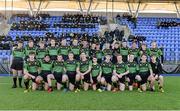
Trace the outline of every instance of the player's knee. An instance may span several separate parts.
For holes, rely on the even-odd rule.
[[[117,77],[116,76],[112,76],[112,82],[117,82]]]
[[[81,77],[80,74],[77,74],[76,77],[76,81],[80,81]]]
[[[141,81],[142,80],[140,76],[138,75],[134,78],[138,81]]]

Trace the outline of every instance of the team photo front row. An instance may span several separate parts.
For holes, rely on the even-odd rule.
[[[44,46],[42,42],[39,43],[40,49],[35,52],[32,50],[34,46],[31,40],[28,44],[29,46],[23,49],[23,44],[20,40],[15,48],[12,49],[13,59],[11,66],[12,71],[13,75],[13,88],[17,88],[17,77],[19,80],[19,86],[22,87],[21,82],[23,77],[25,88],[25,93],[30,91],[31,89],[34,91],[38,89],[44,90],[50,92],[52,92],[54,89],[66,91],[73,91],[78,92],[82,89],[86,91],[90,89],[96,90],[100,92],[105,91],[110,91],[114,92],[119,91],[123,91],[127,88],[130,92],[131,90],[136,89],[140,92],[146,91],[147,89],[151,91],[155,91],[155,84],[157,80],[158,85],[158,89],[160,92],[164,92],[163,85],[164,81],[162,75],[160,75],[160,71],[162,67],[158,57],[154,53],[149,56],[145,53],[142,53],[144,51],[137,51],[142,52],[137,62],[137,55],[134,53],[129,53],[126,58],[128,60],[124,63],[124,56],[122,52],[118,53],[117,51],[114,55],[106,51],[108,53],[104,53],[104,57],[99,62],[99,59],[95,52],[89,57],[90,54],[87,54],[85,49],[87,48],[82,48],[78,57],[72,50],[67,51],[65,57],[62,46],[60,48],[63,50],[55,56],[51,56],[54,50],[49,51],[48,54],[45,50],[42,54],[41,44],[43,48]],[[155,42],[151,42],[154,46],[156,53],[160,53],[158,49]],[[28,49],[28,52],[25,61],[23,58],[26,53]],[[50,46],[50,50],[56,47],[54,46]],[[53,80],[55,80],[55,87],[52,85],[54,84]],[[51,41],[51,45],[54,44],[54,41]],[[146,48],[144,52],[148,52]],[[29,81],[32,80],[32,82]]]

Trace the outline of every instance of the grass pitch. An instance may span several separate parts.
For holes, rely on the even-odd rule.
[[[10,77],[1,77],[0,80],[0,109],[3,110],[58,110],[111,110],[146,110],[180,110],[180,77],[165,77],[165,87],[164,85],[165,92],[163,93],[157,92],[159,91],[153,92],[149,92],[149,91],[141,93],[137,92],[137,90],[131,92],[127,91],[123,92],[115,92],[117,93],[109,92],[102,92],[102,93],[94,91],[82,91],[78,93],[70,92],[55,91],[51,93],[50,94],[44,91],[38,91],[26,93],[23,93],[24,89],[19,88],[15,89],[11,89],[12,82],[11,84],[12,81]]]

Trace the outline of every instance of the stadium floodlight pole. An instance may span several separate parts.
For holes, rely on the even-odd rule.
[[[5,16],[7,15],[6,12],[7,4],[7,0],[5,0],[5,12],[4,13],[5,21],[7,17]]]
[[[30,0],[27,0],[30,11],[30,15],[33,16],[33,9],[31,5]]]
[[[80,14],[81,12],[83,15],[83,11],[82,6],[80,0],[78,0],[80,10]]]
[[[108,22],[109,23],[108,10],[108,0],[106,0],[106,15]]]
[[[140,5],[141,3],[139,1],[138,5],[135,15],[136,19],[138,17]]]
[[[129,13],[132,15],[132,12],[129,1],[127,1]]]
[[[177,16],[179,19],[180,15],[179,10],[177,6],[177,3],[175,1],[174,3],[176,10]]]
[[[114,0],[112,0],[112,12],[111,13],[112,19],[113,21],[113,17],[114,7]]]
[[[93,0],[90,0],[89,6],[87,12],[87,14],[90,14],[90,12]]]
[[[38,6],[37,11],[34,16],[36,17],[40,11],[42,4],[42,2],[44,1],[40,0],[40,2]]]
[[[13,14],[13,12],[14,0],[12,0],[11,3],[11,17]]]

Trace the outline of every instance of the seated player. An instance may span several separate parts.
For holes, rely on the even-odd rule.
[[[64,62],[65,67],[67,76],[68,76],[69,85],[69,89],[70,91],[74,91],[75,87],[76,89],[75,93],[76,92],[81,90],[79,90],[80,85],[81,75],[79,74],[77,74],[77,70],[79,66],[79,62],[78,64],[77,60],[74,59],[74,55],[73,52],[69,52],[67,61]]]
[[[152,55],[151,58],[151,62],[150,63],[152,68],[153,74],[154,77],[157,82],[158,80],[159,90],[162,92],[164,92],[163,86],[164,80],[162,75],[160,75],[161,69],[162,71],[162,67],[160,63],[161,62],[158,62],[155,55]]]
[[[56,42],[55,38],[51,38],[50,45],[51,46],[47,47],[47,50],[51,60],[53,61],[57,59],[57,56],[59,52],[59,48],[60,47],[56,46]]]
[[[142,55],[141,60],[139,66],[139,73],[136,77],[137,81],[138,81],[138,85],[142,86],[140,87],[142,88],[138,88],[138,90],[139,92],[146,91],[147,87],[146,84],[149,80],[150,82],[150,89],[153,90],[154,80],[153,74],[151,66],[147,61],[147,56],[146,55]]]
[[[47,76],[50,74],[52,74],[53,62],[50,58],[51,57],[47,54],[46,54],[43,60],[40,61],[40,75],[36,78],[36,82],[39,84],[43,82],[46,83],[44,85],[44,89],[47,90],[48,90],[48,85]]]
[[[120,88],[119,86],[120,91],[124,91],[125,89],[126,76],[129,72],[129,70],[127,64],[122,61],[122,55],[118,54],[117,57],[117,62],[114,66],[113,74],[112,81],[113,83],[117,83],[118,81]],[[114,91],[113,89],[114,92],[117,91],[118,87],[117,89],[117,84],[114,84]]]
[[[24,71],[24,82],[26,90],[23,92],[26,92],[24,93],[29,92],[30,89],[29,84],[29,80],[32,80],[32,90],[36,90],[37,88],[36,79],[38,75],[39,69],[39,65],[40,67],[39,61],[35,59],[35,54],[34,52],[30,52],[29,54],[29,58],[25,63],[23,73]]]
[[[22,88],[21,81],[22,83],[22,78],[23,74],[22,76],[23,70],[24,56],[23,42],[22,41],[18,41],[18,43],[17,47],[13,47],[12,52],[13,59],[12,61],[11,68],[13,75],[13,84],[12,88],[17,88],[17,78],[18,76],[19,83],[19,87]]]
[[[52,86],[52,80],[53,80],[55,79],[57,83],[57,90],[60,90],[63,84],[64,88],[64,91],[67,91],[67,82],[68,78],[67,75],[63,74],[65,73],[64,61],[62,55],[58,55],[57,58],[57,60],[53,62],[53,74],[49,74],[47,77],[48,83],[49,89],[48,87],[48,92],[49,92],[53,91]]]
[[[136,78],[135,80],[137,73],[138,75],[139,67],[136,61],[134,61],[134,54],[130,54],[129,57],[129,61],[127,65],[128,65],[129,69],[129,74],[127,75],[128,81],[129,90],[132,91],[133,89],[133,83],[137,82],[136,81]]]
[[[92,61],[93,61],[92,65],[91,76],[91,81],[93,90],[97,90],[97,88],[99,92],[100,91],[101,93],[100,86],[100,82],[102,74],[102,72],[101,65],[97,63],[97,59],[96,56],[93,56]]]
[[[103,90],[105,90],[107,88],[108,91],[112,91],[111,90],[112,85],[111,87],[112,80],[111,80],[113,72],[113,65],[111,61],[110,62],[111,56],[112,55],[108,54],[105,56],[105,59],[101,66],[102,68],[102,73],[101,84],[105,86],[104,88],[103,86]]]
[[[79,66],[77,71],[79,72],[77,73],[81,75],[81,79],[82,79],[84,83],[83,86],[85,91],[87,91],[89,88],[89,86],[91,82],[91,77],[90,73],[92,65],[92,61],[87,59],[86,55],[83,51],[80,56],[81,60],[80,58]]]

